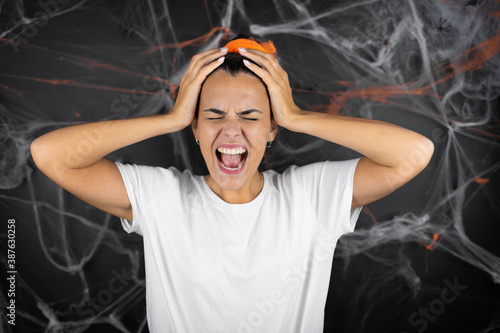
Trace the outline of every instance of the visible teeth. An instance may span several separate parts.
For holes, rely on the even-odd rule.
[[[234,154],[242,154],[246,152],[246,149],[242,147],[230,149],[228,148],[221,147],[217,149],[220,153],[236,155]]]

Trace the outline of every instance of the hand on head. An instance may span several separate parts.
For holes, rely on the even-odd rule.
[[[274,53],[270,52],[267,48],[260,47],[250,48],[242,48],[235,45],[241,55],[252,61],[251,62],[246,59],[243,60],[244,64],[254,73],[263,80],[267,87],[270,97],[271,107],[274,119],[278,125],[286,127],[294,120],[301,111],[299,107],[294,102],[291,88],[289,82],[288,75],[284,69],[280,66]],[[255,66],[252,62],[257,64],[260,66]],[[274,45],[271,46],[275,51]]]
[[[277,60],[276,55],[276,49],[272,41],[265,42],[261,41],[256,41],[253,37],[247,38],[238,38],[228,42],[222,49],[211,49],[193,56],[190,64],[180,83],[179,89],[175,104],[171,111],[182,124],[184,127],[190,125],[195,117],[198,99],[203,83],[207,77],[220,66],[224,63],[224,59],[227,54],[232,52],[237,53],[259,65],[254,67],[246,60],[244,62],[249,71],[256,76],[261,78],[266,85],[270,95],[270,100],[272,107],[272,116],[280,126],[286,126],[287,119],[295,114],[299,109],[293,101],[287,73],[282,69]],[[243,48],[242,52],[239,48]]]
[[[202,84],[208,75],[215,69],[223,63],[224,57],[228,50],[223,48],[221,49],[213,49],[197,54],[193,57],[189,66],[180,83],[179,89],[174,107],[171,109],[170,113],[174,115],[178,122],[185,127],[190,125],[193,121],[196,109],[197,102],[201,89]]]

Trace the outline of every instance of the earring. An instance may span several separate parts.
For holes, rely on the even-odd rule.
[[[199,145],[200,145],[199,141],[200,140],[196,139],[195,140],[198,146]]]
[[[265,147],[270,148],[272,144],[272,141],[268,141],[270,142],[267,142],[267,146]]]

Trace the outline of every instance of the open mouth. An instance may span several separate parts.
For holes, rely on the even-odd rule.
[[[244,148],[240,147],[240,148],[231,149],[223,148],[219,148],[216,150],[216,154],[219,165],[224,169],[229,171],[233,171],[240,170],[245,162],[248,155],[248,151]]]

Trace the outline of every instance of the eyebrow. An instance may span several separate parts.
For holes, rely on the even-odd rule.
[[[255,112],[263,114],[262,113],[262,111],[255,109],[250,109],[236,113],[239,115],[247,115]],[[203,110],[203,112],[212,112],[218,114],[225,115],[226,113],[225,111],[214,108],[211,108]]]

